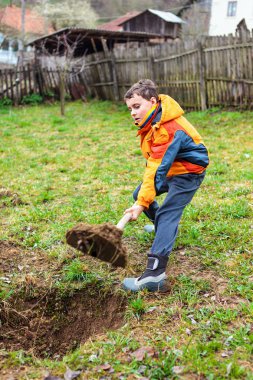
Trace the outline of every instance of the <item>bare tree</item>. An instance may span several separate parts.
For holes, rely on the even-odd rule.
[[[21,66],[23,66],[24,58],[24,54],[25,36],[25,24],[26,6],[26,0],[21,0],[21,38],[20,55],[20,62]]]
[[[41,47],[42,54],[47,61],[46,65],[54,70],[55,74],[56,82],[58,83],[60,99],[60,107],[61,115],[64,116],[65,114],[65,101],[67,92],[66,87],[67,81],[73,80],[73,77],[79,75],[83,71],[85,63],[85,53],[80,57],[75,57],[76,50],[79,44],[83,40],[83,35],[80,34],[76,36],[75,40],[72,39],[70,40],[67,32],[62,34],[54,36],[53,42],[55,46],[53,50],[48,50],[47,43],[51,41],[49,39],[45,40],[45,41]]]

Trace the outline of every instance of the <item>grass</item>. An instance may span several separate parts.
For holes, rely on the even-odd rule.
[[[253,137],[251,112],[227,112],[214,109],[204,112],[191,112],[186,117],[198,128],[209,148],[211,163],[203,185],[185,212],[180,225],[178,239],[168,267],[170,290],[163,294],[150,294],[144,291],[139,295],[130,295],[123,328],[90,339],[74,351],[57,360],[42,360],[22,351],[12,352],[0,351],[0,365],[6,373],[21,367],[19,379],[41,379],[46,370],[62,377],[67,367],[82,371],[81,379],[137,379],[142,378],[155,379],[253,379],[252,345],[253,341],[252,319],[253,307],[252,257],[253,245],[252,197]],[[0,171],[2,192],[0,196],[1,218],[1,240],[17,245],[25,254],[45,258],[43,270],[38,274],[43,282],[49,279],[57,289],[63,289],[105,283],[108,289],[117,286],[124,276],[133,275],[127,271],[112,271],[106,264],[90,262],[65,246],[65,232],[78,222],[96,223],[111,222],[116,224],[125,209],[132,204],[132,192],[141,179],[145,163],[139,151],[135,128],[124,105],[107,102],[91,101],[85,104],[78,102],[68,104],[66,118],[59,117],[58,105],[48,105],[0,109],[1,159]],[[137,222],[129,224],[124,230],[124,238],[129,250],[130,266],[137,276],[145,264],[145,255],[154,237],[141,231],[146,220],[141,216]],[[23,271],[12,274],[11,281],[5,281],[6,273],[0,273],[0,298],[8,301],[19,286]],[[154,350],[146,352],[141,361],[136,358],[135,351],[147,348]],[[33,276],[37,275],[35,264]]]
[[[131,317],[132,316],[136,317],[137,320],[140,320],[142,316],[146,311],[146,307],[145,302],[141,297],[136,298],[138,299],[134,299],[129,302],[129,307],[126,315]]]

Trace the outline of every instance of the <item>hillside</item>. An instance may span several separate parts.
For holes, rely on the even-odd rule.
[[[169,10],[173,12],[173,13],[177,13],[181,6],[194,2],[194,0],[157,0],[155,3],[151,0],[140,0],[137,2],[134,0],[90,0],[91,5],[102,20],[111,19],[118,16],[130,11],[135,10],[142,10],[148,8],[153,8],[161,10]],[[22,4],[20,0],[14,0],[12,1],[8,0],[0,0],[0,7],[12,4],[18,5]],[[27,7],[30,7],[37,3],[41,3],[41,0],[27,0]]]
[[[174,13],[177,13],[183,5],[188,4],[194,1],[180,0],[172,0],[168,1],[164,0],[157,0],[154,4],[154,1],[150,0],[140,0],[137,2],[133,0],[118,0],[120,1],[114,0],[91,0],[91,4],[99,16],[104,20],[113,18],[133,10],[141,11],[147,8],[153,8],[166,11],[170,11]]]

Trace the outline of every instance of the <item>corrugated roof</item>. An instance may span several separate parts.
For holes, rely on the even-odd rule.
[[[28,45],[35,45],[41,41],[46,39],[51,40],[55,37],[62,34],[66,34],[69,36],[72,34],[76,34],[83,35],[83,38],[104,38],[102,37],[118,40],[127,40],[129,41],[146,40],[150,38],[157,38],[162,36],[157,34],[144,32],[137,32],[115,31],[105,30],[99,29],[85,28],[73,27],[68,28],[64,28],[59,30],[55,32],[36,39],[30,42]]]
[[[67,43],[71,45],[77,43],[75,50],[75,56],[77,57],[86,54],[91,54],[95,51],[104,51],[103,39],[105,41],[108,48],[113,50],[115,43],[140,42],[148,42],[153,39],[154,40],[158,39],[161,36],[153,33],[137,32],[113,31],[95,29],[73,28],[64,28],[54,33],[35,39],[27,45],[34,46],[38,52],[42,53],[45,49],[51,54],[55,54],[55,51],[63,51],[65,38],[62,39],[63,34],[66,38]]]
[[[13,6],[7,6],[1,10],[0,15],[0,25],[16,30],[21,33],[21,8],[11,5]],[[35,12],[29,9],[26,9],[25,18],[25,33],[28,33],[36,35],[43,35],[45,32],[45,19],[41,16]],[[50,26],[48,32],[52,32],[55,30]]]
[[[177,23],[185,23],[185,21],[184,21],[180,18],[174,14],[170,12],[161,11],[152,9],[149,9],[147,10],[154,14],[168,22]]]
[[[186,22],[174,14],[170,12],[161,11],[152,9],[147,9],[143,11],[123,22],[119,25],[122,25],[129,20],[141,15],[145,13],[145,12],[149,12],[156,15],[161,18],[165,20],[167,22],[175,23],[179,23],[181,24]]]
[[[125,22],[141,13],[142,12],[133,11],[131,12],[129,12],[122,16],[118,17],[118,18],[106,23],[99,25],[98,24],[98,29],[108,30],[115,31],[121,31],[123,30],[122,26],[119,25],[124,22]]]

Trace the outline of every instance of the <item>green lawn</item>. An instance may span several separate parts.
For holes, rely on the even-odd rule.
[[[47,372],[63,378],[67,367],[82,371],[78,379],[253,379],[253,258],[253,220],[252,216],[253,198],[253,117],[251,112],[226,112],[216,109],[205,112],[192,112],[186,116],[197,128],[209,148],[211,163],[203,185],[185,212],[181,223],[178,237],[168,268],[168,292],[163,294],[151,294],[144,291],[137,295],[126,295],[119,287],[124,276],[138,275],[144,267],[146,254],[154,238],[142,231],[146,220],[142,215],[137,222],[127,225],[124,232],[124,241],[129,253],[129,264],[126,270],[120,269],[113,271],[107,264],[99,263],[74,251],[65,244],[65,232],[78,222],[97,224],[105,222],[117,223],[125,209],[132,204],[132,192],[141,180],[145,162],[140,153],[138,137],[125,105],[108,102],[91,101],[84,104],[80,102],[68,103],[65,118],[59,117],[59,105],[48,105],[0,109],[0,127],[1,139],[0,156],[1,184],[0,195],[2,247],[15,248],[19,253],[20,266],[13,267],[6,254],[0,268],[0,314],[6,323],[6,307],[15,309],[14,297],[39,297],[50,289],[63,297],[73,295],[82,289],[88,292],[116,294],[126,302],[121,324],[115,331],[94,331],[87,341],[62,357],[39,358],[30,350],[7,351],[0,346],[0,374],[4,380],[11,374],[19,379],[44,379]]]

